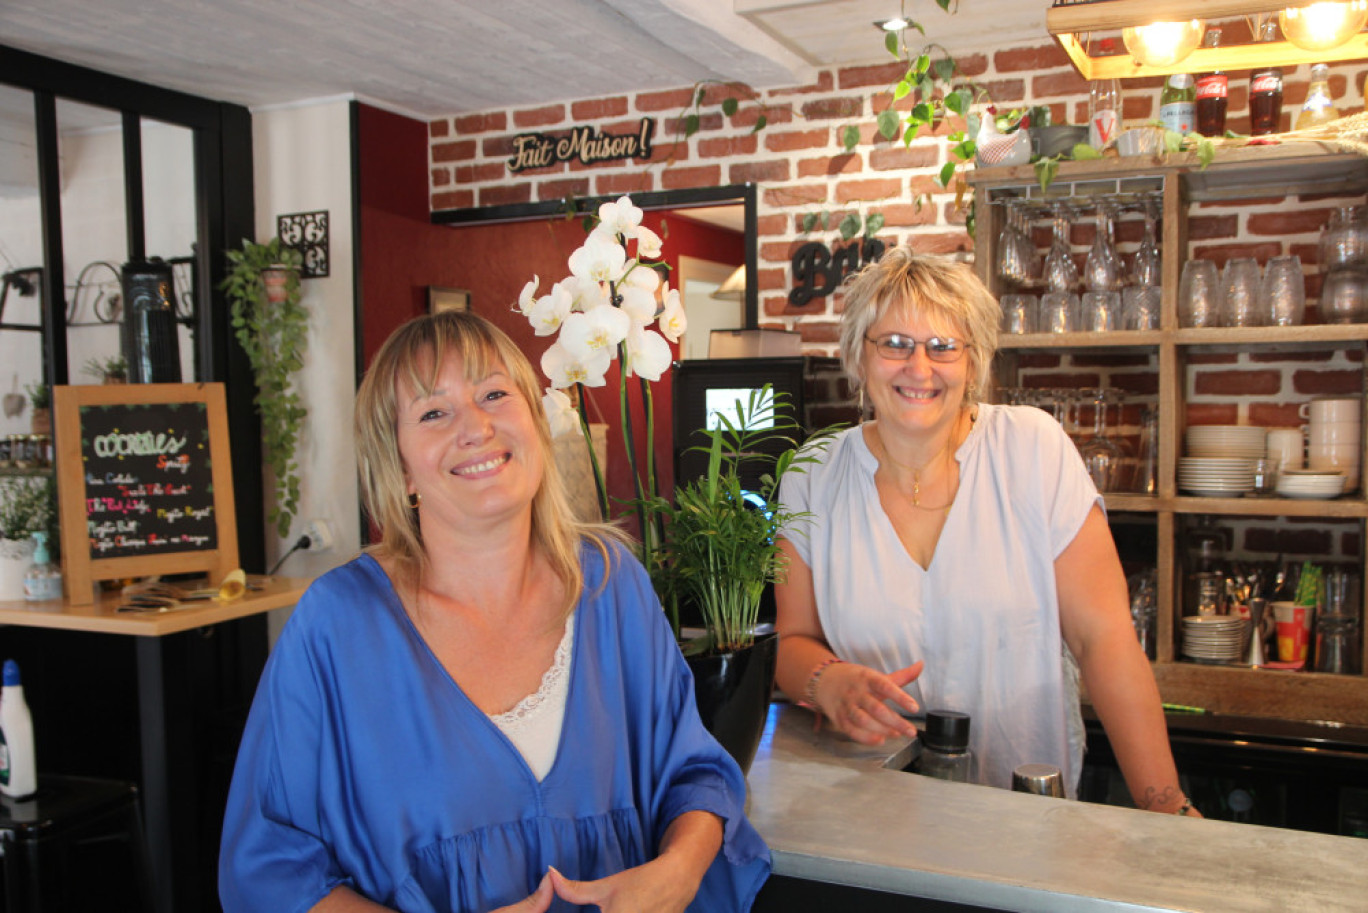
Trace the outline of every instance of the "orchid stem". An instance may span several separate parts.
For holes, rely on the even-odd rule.
[[[636,496],[640,535],[642,536],[640,555],[643,565],[648,566],[649,552],[647,542],[647,508],[645,502],[645,493],[638,467],[637,457],[634,444],[635,440],[629,399],[627,375],[629,368],[629,359],[625,343],[619,343],[621,372],[619,385],[620,401],[620,409],[623,421],[623,430],[624,442]]]
[[[602,520],[607,523],[610,519],[609,506],[604,477],[604,467],[600,466],[594,445],[590,425],[587,414],[587,393],[583,383],[576,383],[581,430],[588,448]]]

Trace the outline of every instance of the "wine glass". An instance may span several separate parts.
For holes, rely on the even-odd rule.
[[[1108,207],[1099,205],[1097,216],[1097,223],[1092,246],[1085,262],[1083,280],[1088,289],[1094,291],[1108,291],[1119,287],[1120,283],[1119,259],[1112,238],[1112,218]]]
[[[1124,456],[1121,446],[1107,435],[1107,404],[1115,399],[1109,390],[1099,388],[1087,392],[1091,397],[1094,409],[1094,435],[1080,444],[1078,448],[1089,474],[1098,490],[1104,492],[1116,490],[1119,479],[1121,462]]]
[[[1155,235],[1155,221],[1151,207],[1146,205],[1144,219],[1144,234],[1132,262],[1132,277],[1136,286],[1159,286],[1161,282],[1161,256]]]
[[[1073,259],[1068,235],[1070,224],[1067,209],[1058,203],[1053,210],[1053,234],[1051,246],[1044,263],[1043,276],[1047,288],[1053,292],[1067,292],[1077,285],[1079,277],[1076,264]]]

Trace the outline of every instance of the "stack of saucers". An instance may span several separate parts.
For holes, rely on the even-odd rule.
[[[1254,490],[1255,485],[1253,460],[1240,458],[1184,457],[1178,460],[1178,488],[1190,494],[1207,497],[1239,497]]]
[[[1279,477],[1276,488],[1277,493],[1284,497],[1295,499],[1330,499],[1340,496],[1345,491],[1346,477],[1344,473],[1319,470],[1290,470],[1284,470]]]
[[[1267,429],[1260,426],[1222,425],[1195,425],[1187,428],[1185,434],[1185,452],[1192,457],[1236,458],[1255,460],[1266,457],[1267,439]]]
[[[1199,615],[1182,618],[1182,652],[1184,656],[1198,660],[1212,662],[1232,662],[1240,660],[1249,635],[1249,620],[1239,616]]]

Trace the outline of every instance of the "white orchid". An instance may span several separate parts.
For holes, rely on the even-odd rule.
[[[637,240],[638,244],[637,255],[644,258],[657,259],[661,258],[663,242],[657,234],[643,225],[637,227]]]
[[[625,366],[627,372],[636,374],[650,381],[657,381],[669,367],[673,358],[668,342],[658,333],[652,330],[634,327],[627,337],[626,342],[627,355]]]
[[[598,352],[605,352],[610,360],[617,345],[625,340],[631,328],[631,321],[625,312],[617,308],[604,306],[595,308],[587,312],[570,314],[563,323],[558,343],[578,359],[588,360]]]
[[[535,302],[535,297],[539,281],[539,276],[534,274],[533,278],[523,288],[519,297],[519,311],[526,316],[530,314],[532,308]]]
[[[537,336],[548,336],[558,331],[567,317],[571,314],[572,296],[562,283],[556,283],[549,294],[537,300],[530,309],[524,311],[533,327]]]
[[[574,277],[582,282],[615,283],[623,278],[627,261],[626,252],[620,244],[591,236],[584,245],[570,255],[568,265]]]
[[[636,238],[643,216],[643,211],[632,203],[628,196],[623,196],[615,202],[601,204],[598,211],[599,222],[592,233],[618,244],[618,238],[627,239]]]
[[[659,328],[662,334],[672,343],[678,344],[687,328],[687,320],[679,291],[670,289],[667,282],[664,287],[663,308],[659,318]]]
[[[641,288],[630,286],[621,287],[622,309],[630,318],[631,324],[636,327],[642,327],[652,322],[655,318],[657,311],[657,302],[653,293]]]
[[[569,396],[559,389],[548,387],[542,399],[543,408],[549,422],[551,435],[554,439],[580,433],[580,418]]]
[[[592,351],[586,358],[573,354],[557,341],[543,353],[540,363],[542,371],[551,381],[553,388],[562,389],[577,384],[592,387],[602,386],[606,383],[605,375],[612,362],[612,350],[604,349]]]

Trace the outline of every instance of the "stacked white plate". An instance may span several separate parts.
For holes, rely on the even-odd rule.
[[[1185,434],[1185,448],[1187,455],[1195,457],[1232,458],[1255,460],[1266,457],[1267,440],[1267,429],[1260,426],[1226,425],[1196,425],[1187,428]]]
[[[1178,488],[1190,494],[1208,497],[1239,497],[1254,490],[1254,468],[1252,459],[1204,457],[1183,457],[1178,459]]]
[[[1278,479],[1276,490],[1278,494],[1284,497],[1296,499],[1331,499],[1343,494],[1347,478],[1343,473],[1318,470],[1293,470],[1289,469],[1282,472]]]
[[[1183,634],[1182,641],[1182,654],[1190,658],[1215,662],[1240,661],[1249,638],[1249,620],[1239,616],[1200,615],[1184,617],[1182,621]]]

